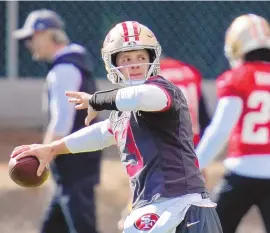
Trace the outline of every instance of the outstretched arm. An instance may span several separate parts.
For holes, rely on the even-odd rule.
[[[88,95],[82,92],[66,92],[66,95],[70,98],[68,102],[77,103],[77,109],[83,109],[87,108],[89,104],[96,111],[108,110],[127,111],[138,111],[136,110],[145,111],[160,111],[167,108],[170,103],[170,98],[166,92],[166,91],[155,85],[149,84],[144,84],[142,85],[134,86],[117,89],[102,91],[97,92],[92,95]]]
[[[113,135],[109,131],[109,119],[104,121],[100,122],[84,128],[68,136],[56,141],[54,141],[48,144],[40,144],[26,145],[20,146],[15,148],[11,155],[11,157],[17,160],[21,159],[21,158],[33,155],[37,157],[40,161],[40,165],[37,172],[37,175],[41,175],[45,167],[57,156],[61,155],[61,154],[86,152],[100,150],[111,145],[115,144],[115,140]]]
[[[205,168],[222,150],[226,144],[231,132],[233,128],[237,122],[242,112],[243,104],[241,99],[237,97],[222,97],[219,101],[213,118],[211,124],[207,128],[202,139],[197,147],[196,151],[201,169]]]

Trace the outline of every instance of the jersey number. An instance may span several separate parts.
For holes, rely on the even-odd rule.
[[[242,133],[242,142],[248,144],[265,144],[269,143],[269,135],[270,107],[270,93],[267,91],[254,91],[249,95],[247,102],[247,107],[255,110],[252,110],[244,116],[243,120]],[[255,109],[257,108],[261,108],[257,111]]]

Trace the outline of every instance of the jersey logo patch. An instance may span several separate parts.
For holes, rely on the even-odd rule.
[[[139,230],[144,231],[148,231],[152,229],[152,228],[158,220],[159,218],[159,216],[153,213],[149,213],[151,214],[145,214],[135,221],[134,226]]]

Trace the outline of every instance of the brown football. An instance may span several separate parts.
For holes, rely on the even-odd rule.
[[[39,160],[34,156],[30,156],[22,158],[21,159],[17,161],[13,158],[10,159],[8,167],[9,169],[9,175],[12,180],[17,184],[24,187],[37,187],[43,184],[47,179],[49,175],[49,170],[50,169],[46,168],[45,169],[41,176],[37,176],[36,172],[39,166]]]

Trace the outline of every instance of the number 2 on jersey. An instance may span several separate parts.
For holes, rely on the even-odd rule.
[[[247,107],[251,110],[245,115],[243,119],[242,134],[242,142],[248,144],[268,144],[270,135],[269,129],[270,113],[270,92],[263,90],[259,90],[251,93],[247,100]],[[259,110],[255,110],[256,108],[260,108]]]

